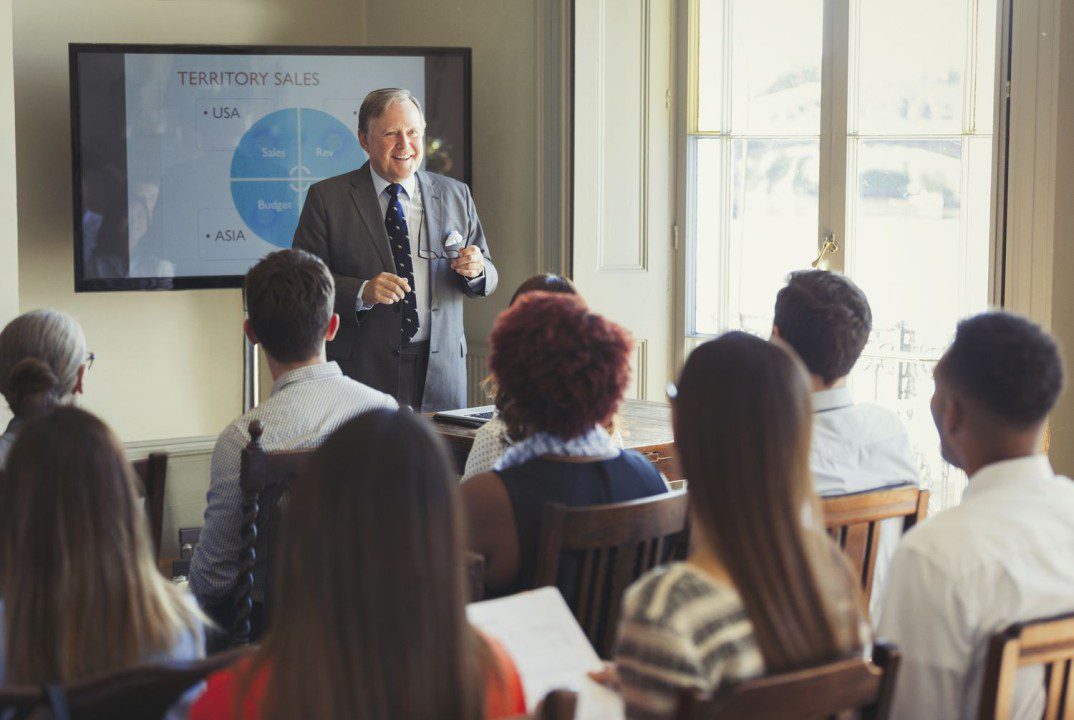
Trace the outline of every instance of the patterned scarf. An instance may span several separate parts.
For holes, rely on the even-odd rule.
[[[498,472],[523,464],[535,458],[546,455],[570,457],[591,457],[616,456],[621,452],[605,428],[598,425],[581,435],[565,440],[546,432],[538,432],[506,448],[503,453],[493,466],[493,471]]]

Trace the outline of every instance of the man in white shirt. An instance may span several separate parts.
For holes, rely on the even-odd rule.
[[[919,483],[918,463],[903,423],[892,411],[874,403],[855,403],[845,381],[862,352],[871,332],[871,308],[863,292],[848,277],[821,270],[794,272],[777,295],[772,335],[792,347],[804,362],[812,378],[814,420],[810,462],[816,493],[825,496],[864,492],[890,486]],[[902,532],[902,521],[894,518],[881,524],[872,588],[871,613],[876,618],[887,572]]]
[[[905,535],[892,564],[878,635],[897,644],[902,654],[892,718],[976,718],[979,705],[983,666],[990,637],[1015,623],[1074,611],[1074,482],[1054,474],[1042,448],[1046,419],[1064,385],[1062,363],[1056,344],[1040,328],[1017,316],[993,311],[960,323],[954,342],[936,367],[932,410],[945,459],[971,476],[961,504],[926,521]],[[1043,706],[1042,675],[1039,667],[1021,671],[1016,686],[1012,718],[1041,718]]]
[[[264,429],[260,445],[269,452],[317,447],[332,431],[353,417],[374,409],[399,407],[394,398],[347,377],[335,362],[326,362],[325,344],[337,331],[341,319],[333,311],[334,280],[322,260],[302,250],[282,250],[269,254],[250,270],[243,285],[249,318],[243,324],[248,339],[262,346],[274,383],[269,398],[228,425],[218,437],[211,463],[211,476],[203,525],[190,567],[190,586],[203,609],[226,632],[233,621],[232,588],[239,575],[242,525],[240,474],[241,451],[250,441],[248,428],[251,421],[260,420]],[[263,608],[266,558],[260,555],[254,569],[252,632],[255,639],[263,628]]]

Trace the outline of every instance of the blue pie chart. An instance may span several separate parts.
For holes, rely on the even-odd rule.
[[[351,171],[365,162],[366,156],[353,132],[337,118],[323,111],[307,108],[290,108],[273,112],[260,119],[243,135],[234,152],[231,167],[231,186],[233,202],[241,218],[254,233],[265,241],[282,248],[290,248],[308,188],[314,182]]]

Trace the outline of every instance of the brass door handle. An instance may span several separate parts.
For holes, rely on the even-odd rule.
[[[834,233],[829,233],[825,236],[823,244],[817,256],[811,264],[811,267],[818,268],[820,264],[827,254],[837,252],[839,248],[835,240]]]

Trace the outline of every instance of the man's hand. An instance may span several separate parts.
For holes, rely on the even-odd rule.
[[[451,268],[463,277],[471,280],[481,275],[484,270],[484,259],[480,249],[475,246],[468,246],[461,249],[459,257],[451,262]]]
[[[393,304],[403,299],[406,293],[410,292],[410,287],[407,281],[403,278],[387,272],[383,272],[366,282],[362,295],[362,300],[365,305],[382,304]]]

